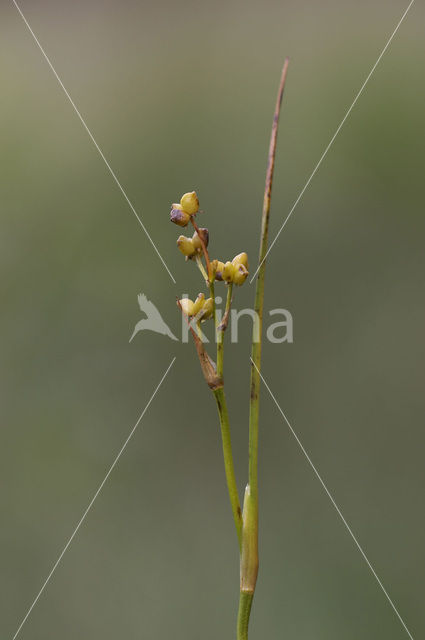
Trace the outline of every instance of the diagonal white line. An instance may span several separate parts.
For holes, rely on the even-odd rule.
[[[81,114],[64,85],[53,65],[21,10],[16,1],[12,1],[19,13],[37,45],[50,68],[64,92],[79,119],[109,171],[111,175],[126,201],[139,223],[155,251],[174,283],[176,284],[176,281],[154,242],[118,179],[115,173],[111,167],[104,154],[87,125]]]
[[[261,266],[266,259],[292,214],[305,192],[340,131],[371,77],[394,37],[415,0],[411,0],[408,6],[375,63],[369,73],[357,94],[352,103],[321,156],[313,171],[298,196],[274,239],[271,243],[263,259],[258,266],[250,281],[250,285],[256,276]]]
[[[15,640],[42,594],[63,557],[74,538],[84,521],[95,501],[113,470],[122,454],[137,428],[158,391],[174,363],[176,358],[174,357],[165,372],[131,431],[109,469],[105,477],[95,493],[74,530],[72,534],[61,553],[56,561],[37,595],[19,626],[12,639]]]
[[[398,618],[411,640],[414,640],[410,632],[377,574],[347,522],[322,478],[313,463],[307,452],[290,423],[260,371],[251,358],[251,362],[257,371],[261,379],[294,437],[318,479],[346,528],[372,573],[382,590]]]

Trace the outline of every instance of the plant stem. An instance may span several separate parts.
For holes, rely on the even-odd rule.
[[[239,608],[238,612],[237,627],[237,640],[248,640],[248,630],[249,620],[252,604],[253,598],[253,594],[249,593],[240,592]]]
[[[258,504],[258,429],[259,407],[259,397],[261,362],[262,332],[262,325],[264,301],[264,287],[266,263],[265,258],[267,252],[269,219],[271,199],[271,193],[275,160],[276,146],[280,109],[288,66],[288,59],[286,59],[283,67],[274,116],[269,149],[264,198],[263,205],[259,259],[260,267],[258,271],[256,288],[254,309],[258,316],[259,322],[259,341],[255,342],[255,332],[253,333],[251,375],[250,418],[249,463],[249,483],[253,502]]]
[[[256,342],[256,329],[254,325],[251,359],[250,413],[249,418],[249,481],[248,490],[245,495],[244,512],[244,533],[242,547],[241,570],[241,603],[244,608],[240,614],[247,629],[249,620],[250,608],[245,604],[249,594],[253,598],[257,575],[252,572],[253,566],[258,572],[258,442],[259,420],[259,404],[262,334],[262,325],[264,301],[264,288],[268,234],[272,184],[275,160],[277,136],[280,110],[286,79],[289,60],[286,59],[283,66],[274,115],[269,148],[262,216],[258,274],[257,278],[254,309],[257,315],[259,324],[258,331],[260,340]],[[249,527],[245,533],[245,510],[249,519]],[[238,636],[238,640],[247,639],[247,630],[246,635]],[[251,575],[244,575],[247,566]],[[248,499],[249,510],[245,508]]]
[[[209,255],[201,236],[199,233],[199,229],[192,218],[192,223],[198,234],[200,238],[207,267],[207,272],[202,263],[201,257],[197,254],[195,259],[198,267],[205,280],[206,284],[209,289],[211,299],[212,297],[213,313],[213,320],[214,324],[215,338],[217,337],[216,314],[215,290],[214,285],[214,278],[210,274],[210,266]]]
[[[229,283],[227,291],[227,295],[225,311],[223,318],[220,324],[217,328],[217,374],[219,377],[223,377],[223,373],[224,343],[223,344],[224,337],[224,333],[227,327],[228,317],[232,300],[233,283]]]
[[[209,255],[208,251],[203,239],[202,235],[199,231],[199,227],[197,225],[195,221],[194,216],[191,216],[191,223],[195,230],[198,235],[201,245],[205,260],[206,265],[206,269],[208,276],[207,281],[211,281],[212,277],[210,264]]]
[[[209,282],[209,286],[210,296],[212,299],[213,315],[214,333],[214,337],[216,341],[217,339],[217,331],[216,314],[216,310],[215,291],[214,280],[210,280]]]
[[[196,255],[196,261],[201,273],[206,281],[212,300],[214,330],[217,343],[217,362],[220,356],[220,366],[217,365],[217,378],[220,384],[218,387],[212,388],[217,405],[220,421],[225,472],[228,490],[238,541],[240,552],[242,548],[242,516],[234,469],[233,457],[230,432],[230,426],[226,398],[224,392],[222,380],[223,372],[223,333],[225,329],[217,326],[214,278],[211,269],[208,251],[193,217],[192,216],[191,222],[200,239],[206,264],[206,270],[205,270],[200,256]],[[228,303],[230,306],[231,298],[231,290],[230,297],[228,292]]]
[[[217,405],[220,420],[225,471],[229,496],[233,514],[240,552],[242,548],[242,517],[237,486],[235,476],[231,442],[229,418],[228,413],[226,400],[223,387],[221,387],[213,390]]]
[[[200,321],[197,321],[196,324],[196,328],[197,334],[200,340],[202,340],[202,332],[201,328]]]
[[[206,284],[209,285],[209,279],[206,271],[202,263],[201,256],[198,254],[197,253],[195,259],[198,267],[202,275],[205,280]]]
[[[229,420],[225,395],[223,387],[214,391],[220,419],[225,470],[228,489],[238,540],[240,553],[242,551],[242,518],[238,492],[235,477],[231,441]],[[223,368],[224,346],[223,340],[232,298],[232,284],[228,288],[225,313],[223,319],[217,327],[217,377],[223,379]],[[214,288],[210,293],[214,298]]]

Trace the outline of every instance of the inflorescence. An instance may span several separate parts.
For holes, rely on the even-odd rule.
[[[210,260],[208,249],[209,239],[209,233],[207,228],[199,228],[196,223],[196,216],[199,212],[199,202],[196,192],[192,191],[184,194],[179,203],[172,204],[170,216],[170,221],[179,226],[184,227],[191,223],[194,229],[192,238],[180,234],[177,240],[177,247],[185,257],[187,261],[195,261],[201,271],[212,296],[206,299],[204,293],[199,293],[195,301],[185,298],[178,300],[178,305],[184,314],[189,318],[195,317],[198,322],[204,321],[214,316],[214,294],[213,285],[215,281],[224,281],[230,288],[234,284],[240,286],[245,282],[249,273],[248,268],[248,255],[244,252],[237,255],[232,260],[224,262],[218,259]],[[205,267],[202,261],[204,257]]]

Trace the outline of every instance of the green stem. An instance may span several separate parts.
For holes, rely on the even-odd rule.
[[[258,318],[258,327],[254,323],[251,359],[251,376],[250,399],[249,428],[249,481],[248,490],[245,496],[245,502],[249,499],[249,539],[245,545],[245,503],[244,506],[244,533],[243,550],[241,566],[241,585],[244,585],[244,566],[258,568],[258,450],[260,382],[263,310],[264,304],[264,288],[269,221],[272,185],[276,151],[277,136],[280,110],[286,78],[289,59],[286,59],[283,68],[278,93],[274,115],[269,149],[262,217],[259,259],[259,265],[256,288],[254,309]],[[251,601],[254,594],[256,582],[256,573],[247,577],[250,588]],[[247,627],[250,612],[245,603],[244,615],[248,617],[246,621]],[[255,335],[259,336],[257,343]]]
[[[209,286],[210,296],[212,298],[213,312],[214,334],[215,340],[216,338],[217,327],[216,318],[216,310],[215,293],[214,280],[213,280],[209,282]]]
[[[209,283],[209,281],[207,273],[202,263],[202,262],[201,258],[199,254],[196,254],[196,262],[199,269],[201,273],[207,284]]]
[[[242,517],[240,504],[234,469],[230,431],[229,419],[226,400],[223,387],[213,390],[217,405],[220,420],[225,471],[229,496],[240,550],[242,549]]]
[[[270,142],[263,207],[259,259],[259,265],[256,288],[254,309],[258,317],[259,326],[253,329],[251,376],[250,421],[249,459],[249,484],[253,501],[258,503],[258,429],[260,376],[261,364],[262,330],[262,325],[264,301],[264,287],[266,263],[265,258],[267,253],[269,220],[271,199],[271,193],[275,160],[278,126],[280,109],[286,77],[288,64],[288,59],[286,59],[283,68],[277,99]],[[256,339],[257,330],[259,338],[257,343]]]
[[[229,283],[228,286],[226,304],[225,311],[222,322],[220,324],[217,329],[217,375],[222,378],[223,376],[224,341],[224,333],[227,327],[228,313],[229,315],[232,298],[233,283]]]
[[[199,269],[205,280],[206,284],[209,289],[211,299],[212,297],[213,311],[213,321],[214,325],[215,337],[217,335],[216,320],[216,310],[215,295],[214,280],[210,280],[206,271],[202,263],[202,259],[198,253],[196,256],[196,262]]]
[[[240,552],[242,548],[242,516],[234,469],[230,430],[230,426],[226,400],[222,384],[223,366],[223,344],[222,339],[223,331],[219,330],[217,325],[215,296],[214,277],[211,273],[209,258],[208,253],[197,226],[192,217],[192,223],[201,240],[203,252],[207,267],[207,271],[204,267],[200,256],[196,255],[196,263],[207,284],[212,299],[214,332],[217,343],[217,361],[219,357],[219,349],[218,345],[221,340],[220,355],[220,366],[217,366],[217,376],[221,381],[221,386],[213,389],[217,405],[220,421],[222,440],[222,444],[226,478],[229,496],[233,514]],[[198,326],[198,336],[200,327]]]
[[[237,626],[237,640],[248,640],[248,631],[249,619],[252,605],[253,597],[253,593],[248,593],[240,592],[239,609],[238,613]]]
[[[238,618],[238,631],[237,640],[245,640],[248,636],[248,630],[249,618],[256,585],[258,570],[258,512],[257,507],[252,498],[249,484],[245,490],[244,504],[243,508],[242,547],[240,562],[240,596]]]

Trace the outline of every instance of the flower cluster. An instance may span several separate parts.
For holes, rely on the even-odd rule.
[[[199,293],[194,303],[190,298],[183,298],[179,300],[180,307],[185,315],[189,317],[195,317],[199,321],[204,321],[212,317],[213,313],[213,300],[211,297],[205,300],[205,296],[203,293]]]
[[[193,258],[197,253],[201,254],[203,250],[201,239],[201,237],[205,247],[209,246],[208,245],[209,237],[209,233],[207,228],[199,228],[199,235],[197,231],[195,231],[191,239],[181,234],[177,240],[177,245],[180,251],[185,255],[187,259]]]
[[[234,284],[240,286],[244,283],[248,275],[248,255],[244,252],[237,255],[230,261],[223,262],[217,259],[211,260],[208,253],[209,233],[207,228],[199,228],[196,223],[195,218],[199,211],[199,202],[196,192],[192,191],[184,194],[179,203],[172,204],[170,216],[171,222],[181,227],[186,227],[190,222],[195,230],[192,237],[180,235],[177,240],[178,248],[187,260],[195,260],[210,290],[211,297],[206,300],[204,294],[200,293],[194,302],[188,298],[184,298],[178,301],[180,308],[188,318],[196,318],[197,322],[206,320],[215,315],[214,304],[214,281],[223,281],[231,288]],[[203,257],[205,261],[205,268],[202,262]],[[231,293],[229,289],[229,299],[231,299]]]
[[[226,263],[216,260],[212,261],[211,265],[215,273],[215,280],[224,281],[228,284],[233,283],[240,286],[244,283],[249,273],[248,268],[248,255],[244,252],[234,257],[232,261],[227,261]]]

